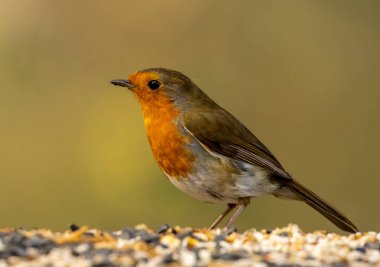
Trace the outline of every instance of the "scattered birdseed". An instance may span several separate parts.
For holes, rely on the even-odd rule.
[[[119,231],[108,232],[72,224],[67,231],[62,233],[44,229],[27,230],[23,229],[0,229],[0,267],[14,266],[19,267],[31,267],[44,266],[59,267],[63,266],[92,267],[140,266],[144,267],[159,266],[248,266],[262,267],[295,266],[380,266],[380,233],[371,232],[342,235],[320,231],[309,233],[302,232],[297,225],[288,225],[287,227],[270,230],[258,230],[252,229],[240,234],[236,229],[231,231],[183,228],[164,225],[155,231],[144,225],[139,225],[133,228],[129,227]]]
[[[170,228],[171,227],[167,224],[165,224],[163,225],[157,229],[157,233],[160,234],[166,233]]]

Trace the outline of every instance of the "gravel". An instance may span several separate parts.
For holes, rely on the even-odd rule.
[[[252,266],[262,267],[289,266],[380,266],[380,233],[371,232],[342,235],[320,231],[309,233],[303,233],[297,225],[290,225],[272,230],[257,230],[253,229],[240,233],[235,230],[226,232],[221,229],[212,230],[175,227],[164,225],[155,230],[151,229],[144,225],[139,225],[133,228],[129,227],[119,231],[102,231],[84,226],[71,225],[68,230],[62,233],[44,229],[25,230],[21,229],[0,229],[0,267],[12,266],[23,267],[34,267],[38,266],[55,267],[75,266],[80,267],[145,266]]]

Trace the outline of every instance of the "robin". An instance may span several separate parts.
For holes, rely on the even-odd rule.
[[[152,68],[139,71],[131,75],[127,79],[111,80],[112,85],[127,87],[137,97],[143,112],[147,135],[154,157],[160,168],[171,182],[182,191],[202,201],[210,203],[222,203],[227,204],[227,208],[215,221],[209,228],[214,229],[231,211],[236,209],[226,224],[227,230],[239,215],[250,203],[250,199],[270,194],[279,198],[297,200],[304,202],[319,212],[342,230],[354,233],[358,231],[357,227],[345,216],[331,205],[295,180],[283,167],[263,143],[232,115],[209,98],[191,79],[177,71],[161,68]]]

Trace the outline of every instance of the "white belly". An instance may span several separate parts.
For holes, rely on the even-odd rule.
[[[277,189],[277,187],[268,181],[266,173],[258,169],[253,172],[253,170],[239,174],[216,173],[211,170],[206,173],[202,173],[192,174],[187,177],[174,178],[167,175],[170,181],[178,188],[182,191],[199,200],[210,203],[238,203],[238,198],[245,197],[253,198],[262,196],[271,193]]]

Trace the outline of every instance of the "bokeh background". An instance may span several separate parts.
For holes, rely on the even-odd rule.
[[[188,75],[208,94],[242,121],[263,141],[298,180],[338,207],[363,230],[380,230],[379,201],[380,175],[378,171],[380,143],[380,1],[333,0],[245,1],[198,0],[194,1],[128,1],[122,0],[100,1],[1,0],[0,25],[0,227],[50,227],[57,230],[66,229],[69,223],[85,224],[103,229],[117,229],[141,223],[156,227],[164,223],[196,227],[208,226],[225,207],[202,203],[182,193],[169,183],[156,166],[146,139],[142,116],[136,100],[129,92],[109,84],[110,79],[125,78],[132,72],[149,67],[165,67],[178,70]],[[255,200],[235,224],[242,230],[252,227],[272,228],[292,222],[299,224],[305,231],[320,229],[339,230],[309,207],[301,203],[267,197]]]

